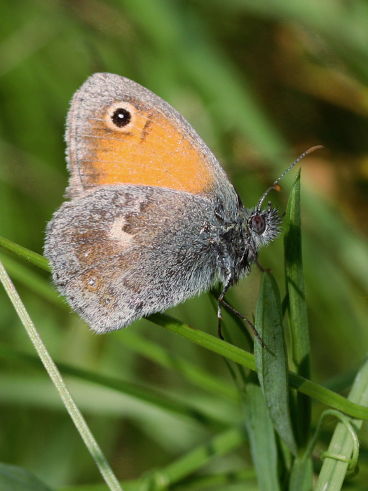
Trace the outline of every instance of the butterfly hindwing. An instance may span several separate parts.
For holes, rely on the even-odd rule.
[[[120,328],[143,316],[166,309],[208,288],[215,279],[217,261],[212,222],[214,215],[213,202],[205,198],[178,191],[146,186],[116,185],[102,187],[64,204],[55,214],[48,227],[45,254],[52,263],[54,282],[73,308],[84,318],[94,331],[103,332]]]

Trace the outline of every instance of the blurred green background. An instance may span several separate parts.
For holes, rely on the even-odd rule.
[[[290,161],[311,145],[322,144],[327,148],[306,158],[302,165],[303,250],[312,347],[312,379],[322,383],[334,380],[344,389],[345,375],[356,369],[365,358],[368,346],[367,314],[368,258],[365,239],[368,229],[366,200],[368,185],[368,6],[365,1],[233,0],[140,0],[16,1],[3,0],[0,5],[0,101],[0,235],[41,253],[45,226],[62,199],[67,180],[63,138],[65,117],[72,94],[92,72],[107,71],[130,77],[158,94],[183,113],[221,160],[246,206],[253,206],[261,193]],[[223,360],[142,319],[126,330],[95,337],[76,315],[63,307],[48,285],[49,276],[7,254],[0,253],[32,317],[54,358],[150,388],[180,401],[186,401],[231,420],[235,407],[195,387],[174,370],[162,368],[138,352],[136,335],[211,372],[229,385],[233,384]],[[100,482],[100,477],[46,375],[24,363],[0,358],[0,461],[26,467],[53,487]],[[154,467],[162,467],[212,434],[208,428],[191,420],[154,407],[136,398],[71,378],[67,382],[119,478],[132,480]],[[0,295],[0,324],[2,349],[34,352],[3,290]],[[215,334],[215,312],[207,294],[173,309],[171,314],[195,327]],[[233,288],[228,297],[242,313],[253,315],[261,273],[255,268],[250,276]],[[247,447],[212,462],[206,471],[252,468]],[[271,268],[279,284],[283,285],[282,244],[281,238],[261,253],[261,264]],[[362,433],[361,473],[349,486],[361,486],[368,473],[368,434]],[[283,181],[281,191],[270,198],[283,211],[295,172]],[[237,341],[232,319],[226,316],[227,331]],[[244,489],[243,485],[227,486],[213,489]],[[322,410],[314,404],[315,416]]]

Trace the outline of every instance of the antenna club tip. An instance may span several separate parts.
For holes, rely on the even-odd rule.
[[[318,150],[326,148],[323,145],[319,144],[317,145],[315,145],[309,148],[305,151],[305,155],[308,155]]]

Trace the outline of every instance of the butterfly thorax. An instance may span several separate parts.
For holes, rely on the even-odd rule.
[[[220,205],[216,207],[215,214],[216,218],[221,225],[218,229],[217,254],[217,264],[219,279],[226,288],[237,282],[243,276],[249,274],[252,264],[256,261],[259,248],[267,244],[271,241],[276,238],[279,233],[280,218],[276,209],[269,205],[265,210],[253,209],[246,209],[240,204],[231,220],[227,218],[229,215],[223,212],[223,207]]]

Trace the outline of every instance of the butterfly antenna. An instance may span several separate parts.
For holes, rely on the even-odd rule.
[[[308,155],[312,153],[317,150],[324,148],[323,145],[316,145],[309,148],[301,154],[292,162],[288,168],[284,170],[280,176],[273,182],[271,186],[270,185],[263,194],[260,199],[256,207],[257,210],[260,210],[263,203],[265,199],[271,190],[275,189],[275,188],[281,179],[295,166],[303,159]]]

